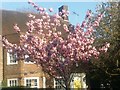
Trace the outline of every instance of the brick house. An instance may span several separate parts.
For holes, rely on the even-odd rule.
[[[21,60],[17,61],[16,59],[16,55],[9,54],[2,46],[1,44],[0,46],[0,83],[1,83],[9,87],[12,86],[27,86],[33,88],[47,88],[51,87],[54,88],[59,87],[58,82],[53,79],[51,79],[48,75],[43,72],[40,66],[39,67],[33,62],[32,62],[25,60]],[[28,18],[26,13],[22,13],[14,11],[9,11],[3,10],[2,13],[2,28],[0,34],[1,36],[5,36],[10,42],[15,43],[19,43],[19,34],[15,33],[15,32],[12,27],[15,24],[13,23],[17,23],[21,29],[21,30],[23,33],[26,27],[25,24],[27,20],[28,22]],[[62,23],[67,23],[67,25],[71,25],[68,21],[68,17],[66,18],[64,18],[64,22]],[[59,8],[59,12],[60,11],[63,9],[67,9],[67,6],[63,6]],[[85,76],[85,74],[83,73],[81,73],[83,79]],[[61,31],[62,30],[61,28],[63,27],[60,27]]]
[[[1,65],[3,69],[3,71],[0,71],[4,73],[2,74],[1,74],[3,78],[0,80],[3,80],[6,85],[9,86],[30,86],[36,88],[41,88],[46,87],[45,84],[45,76],[41,69],[41,67],[39,67],[35,64],[33,62],[29,62],[24,60],[18,60],[17,62],[16,57],[16,55],[9,54],[6,50],[7,49],[3,49],[1,45],[1,51],[0,56],[2,56],[1,59],[1,63],[4,65]],[[15,33],[13,29],[12,28],[12,27],[14,23],[18,23],[22,28],[23,31],[25,27],[25,25],[24,25],[28,18],[27,19],[27,14],[18,12],[10,11],[4,11],[6,10],[2,11],[2,33],[1,31],[2,36],[8,37],[7,38],[8,40],[13,43],[19,43],[19,34]]]

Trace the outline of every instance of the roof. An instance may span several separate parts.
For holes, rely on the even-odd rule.
[[[20,28],[21,32],[25,32],[27,28],[26,23],[28,21],[29,21],[28,13],[24,13],[16,11],[14,11],[2,10],[2,36],[6,36],[7,39],[13,43],[13,42],[16,43],[14,42],[19,42],[19,35],[14,31],[13,26],[16,22]],[[63,30],[63,27],[61,26],[57,28],[59,31],[60,29],[63,34],[63,36],[66,36],[66,34]],[[66,21],[62,20],[61,19],[61,23],[64,24],[64,23],[68,25],[70,25],[70,23]],[[36,15],[40,17],[40,16],[36,14]],[[12,38],[12,42],[11,40]]]

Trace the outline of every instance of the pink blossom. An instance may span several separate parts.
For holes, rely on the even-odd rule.
[[[62,12],[64,14],[67,12],[63,9]]]
[[[35,16],[31,14],[29,14],[28,17],[33,18],[35,18]]]
[[[59,12],[60,17],[62,14],[62,12]]]
[[[108,48],[104,48],[103,51],[106,52],[107,52]]]
[[[58,19],[61,18],[58,14],[54,14],[54,18]]]
[[[106,46],[107,48],[110,47],[110,43],[107,43]]]
[[[49,8],[49,11],[52,12],[54,11],[53,8]]]
[[[44,9],[41,7],[39,7],[39,11],[43,11]]]
[[[61,35],[63,33],[59,32],[58,31],[58,35]]]
[[[93,25],[93,26],[97,27],[95,26],[99,26],[99,22],[97,21],[95,21]]]
[[[46,11],[46,8],[43,8],[43,11]]]
[[[66,24],[64,24],[63,27],[66,32],[69,32],[68,28]]]
[[[86,25],[86,21],[83,21],[81,27],[85,27]]]
[[[88,10],[86,14],[86,18],[88,18],[88,20],[91,16],[91,10]]]
[[[18,33],[20,32],[20,29],[16,23],[14,26],[14,30]]]

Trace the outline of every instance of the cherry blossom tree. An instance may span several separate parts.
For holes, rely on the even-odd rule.
[[[31,1],[29,1],[29,5],[30,4],[39,12],[40,16],[41,17],[36,17],[35,15],[31,14],[27,15],[30,19],[27,23],[26,21],[27,28],[25,32],[21,34],[21,30],[17,24],[14,25],[14,30],[18,33],[20,34],[20,44],[16,44],[10,43],[4,36],[3,39],[3,45],[9,52],[10,53],[17,53],[18,59],[19,60],[27,58],[31,58],[30,60],[34,61],[37,65],[42,67],[43,71],[50,75],[51,77],[56,79],[59,80],[58,76],[59,77],[61,77],[64,83],[60,84],[66,89],[70,87],[71,77],[71,72],[72,74],[71,67],[72,67],[80,61],[89,61],[92,56],[93,59],[93,57],[97,59],[100,53],[107,52],[107,50],[110,45],[106,42],[105,44],[98,46],[95,47],[93,44],[95,40],[95,37],[91,34],[94,32],[94,28],[100,25],[99,24],[99,23],[102,18],[102,14],[98,14],[95,21],[91,22],[90,21],[91,16],[92,18],[92,14],[90,10],[89,9],[87,13],[85,19],[81,25],[79,24],[76,25],[73,31],[70,31],[67,24],[61,22],[65,20],[63,20],[61,16],[62,14],[64,18],[65,17],[68,16],[69,12],[64,10],[58,14],[56,13],[52,15],[50,15],[47,13],[47,9],[42,7],[37,6],[36,4]],[[48,8],[49,13],[53,13],[53,9],[51,7],[49,10]],[[58,27],[60,27],[64,30],[58,30]]]

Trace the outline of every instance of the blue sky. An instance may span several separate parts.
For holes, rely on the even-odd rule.
[[[88,9],[93,10],[91,11],[95,12],[96,4],[97,6],[98,2],[38,2],[37,5],[38,5],[45,8],[53,8],[55,12],[58,12],[58,8],[63,5],[68,5],[68,8],[70,12],[69,19],[71,23],[75,25],[77,23],[81,23],[84,19],[86,12]],[[26,10],[30,11],[28,10],[32,11],[33,9],[31,5],[30,5],[26,2],[2,2],[2,7],[0,7],[2,9],[10,10],[21,11],[28,11]],[[78,16],[76,15],[71,12],[76,12],[76,13],[80,15]]]

